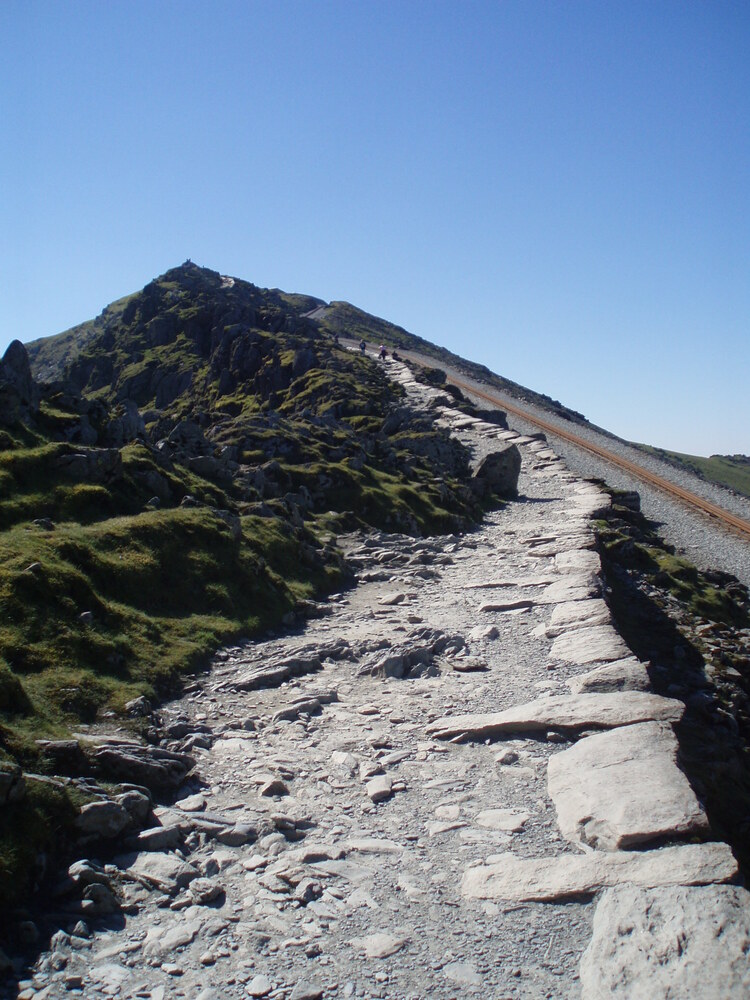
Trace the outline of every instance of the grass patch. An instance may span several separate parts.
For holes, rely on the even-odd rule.
[[[686,469],[702,479],[728,488],[742,495],[750,497],[750,458],[744,455],[728,456],[714,455],[708,458],[675,452],[645,445],[637,445],[637,447],[675,466]]]

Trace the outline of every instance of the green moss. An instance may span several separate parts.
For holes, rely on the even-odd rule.
[[[625,525],[616,526],[606,520],[597,523],[598,537],[605,554],[622,566],[636,570],[655,586],[668,592],[695,615],[732,626],[750,627],[750,616],[725,588],[717,585],[689,561],[676,555],[647,525],[644,518],[622,509],[615,512],[638,523],[634,531]]]

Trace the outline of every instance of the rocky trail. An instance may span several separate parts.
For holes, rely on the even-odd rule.
[[[168,806],[155,807],[156,823],[106,864],[81,859],[68,874],[85,896],[19,988],[18,997],[225,998],[452,998],[741,997],[750,991],[750,908],[729,847],[712,839],[705,813],[680,768],[673,724],[682,717],[683,702],[651,693],[647,667],[632,656],[613,626],[604,600],[591,520],[610,500],[598,487],[573,475],[543,441],[500,429],[444,406],[439,419],[480,457],[513,442],[523,454],[518,500],[494,512],[473,534],[425,539],[371,532],[339,540],[358,577],[357,586],[318,606],[303,629],[222,651],[181,700],[164,707],[165,749],[190,753],[197,763]],[[413,382],[407,368],[387,362],[418,406],[439,392]]]

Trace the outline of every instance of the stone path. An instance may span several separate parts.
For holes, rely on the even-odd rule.
[[[510,440],[522,449],[521,499],[494,513],[471,535],[422,540],[374,533],[341,540],[360,577],[357,589],[332,597],[300,635],[281,636],[220,652],[212,673],[164,713],[183,736],[169,748],[190,748],[199,765],[171,807],[156,809],[159,828],[141,835],[139,848],[103,869],[80,865],[75,877],[117,889],[124,912],[61,931],[20,995],[167,998],[461,997],[524,998],[746,996],[748,989],[748,892],[730,885],[737,867],[727,846],[713,842],[700,804],[680,771],[672,725],[682,715],[682,703],[651,694],[646,667],[633,658],[612,626],[603,600],[590,520],[609,500],[598,488],[571,475],[542,440],[524,438],[443,407],[438,418],[482,457]],[[418,400],[438,393],[411,383],[406,370],[391,362],[388,368]],[[708,962],[717,973],[715,992],[703,990]]]

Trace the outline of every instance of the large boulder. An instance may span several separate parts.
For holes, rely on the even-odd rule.
[[[26,420],[37,413],[39,405],[39,390],[32,376],[28,355],[24,346],[20,341],[14,339],[8,347],[0,363],[0,424],[10,426]]]
[[[516,445],[511,444],[507,447],[486,456],[479,464],[471,481],[472,488],[480,495],[492,494],[506,498],[515,498],[518,494],[518,483],[521,467],[521,453]]]

